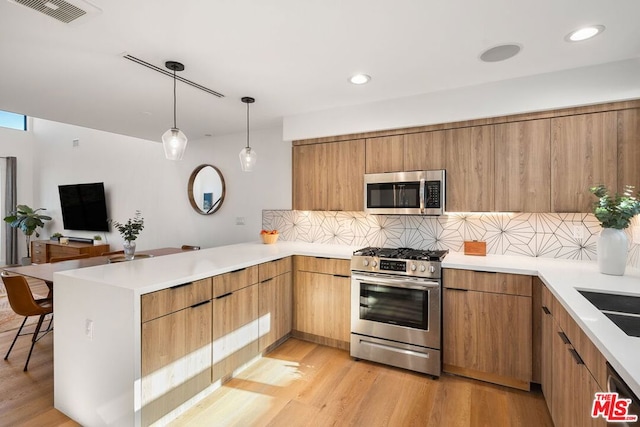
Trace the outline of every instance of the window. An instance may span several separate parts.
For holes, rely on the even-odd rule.
[[[0,127],[10,128],[13,129],[27,131],[27,119],[25,115],[24,115],[3,111],[0,110]]]

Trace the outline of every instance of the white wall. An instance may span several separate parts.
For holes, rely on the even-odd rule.
[[[238,155],[246,142],[246,134],[190,140],[184,159],[177,162],[166,160],[160,143],[34,118],[33,135],[36,149],[34,167],[34,204],[45,207],[54,219],[47,226],[45,236],[58,232],[68,236],[91,237],[95,233],[63,230],[57,186],[61,184],[104,182],[109,217],[122,222],[133,216],[136,210],[141,210],[145,221],[145,227],[137,241],[137,249],[143,249],[191,244],[210,247],[258,239],[261,223],[262,209],[273,208],[291,209],[291,143],[282,142],[281,130],[251,131],[251,144],[258,154],[258,164],[252,173],[241,172]],[[187,195],[187,183],[193,168],[204,163],[213,164],[221,170],[226,182],[226,198],[219,211],[209,216],[200,215],[191,208]],[[113,231],[105,235],[113,250],[121,249],[122,240],[118,233]],[[236,217],[246,217],[246,226],[236,226]],[[73,139],[79,139],[79,147],[73,147]]]
[[[640,57],[629,60],[502,81],[415,96],[298,115],[284,118],[283,127],[284,139],[291,141],[302,139],[417,126],[443,123],[584,105],[640,98]],[[376,84],[374,79],[370,84]]]

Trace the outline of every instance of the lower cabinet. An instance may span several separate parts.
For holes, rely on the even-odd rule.
[[[141,415],[142,425],[149,425],[158,420],[211,384],[211,332],[212,310],[211,300],[209,299],[185,308],[142,323],[141,328],[141,372],[142,402]]]
[[[232,374],[234,370],[246,363],[258,355],[258,338],[259,334],[258,319],[258,285],[254,284],[247,287],[220,295],[213,298],[213,326],[212,331],[213,351],[212,382]]]
[[[262,352],[272,345],[291,333],[292,327],[292,299],[293,297],[291,271],[261,281],[259,285],[259,293],[260,297],[259,306],[259,351]]]
[[[348,260],[343,260],[309,257],[295,257],[296,268],[294,282],[293,335],[311,341],[344,349],[349,349],[350,333],[350,265]]]
[[[604,426],[607,422],[602,418],[592,419],[591,412],[595,392],[604,391],[604,384],[598,384],[605,380],[600,372],[606,372],[606,361],[547,288],[542,287],[542,358],[541,362],[542,390],[554,423],[556,427],[573,426]],[[590,365],[585,364],[585,359],[590,361]],[[601,378],[596,379],[593,373]]]
[[[526,390],[530,389],[532,370],[532,325],[531,276],[526,276],[461,270],[445,269],[443,276],[443,371]]]

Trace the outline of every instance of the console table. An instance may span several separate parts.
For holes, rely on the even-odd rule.
[[[90,257],[99,256],[105,252],[109,252],[110,248],[110,244],[94,245],[93,243],[73,242],[66,244],[60,244],[59,242],[50,240],[37,240],[31,242],[31,261],[35,264],[39,264],[48,263],[52,257],[57,257],[70,256],[84,254],[89,254]]]

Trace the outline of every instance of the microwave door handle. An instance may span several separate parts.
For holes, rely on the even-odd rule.
[[[393,198],[393,207],[397,207],[397,193],[396,184],[393,184],[392,188]]]
[[[424,214],[425,210],[425,179],[423,178],[421,179],[420,180],[420,192],[419,196],[420,202],[420,210],[421,214]]]

